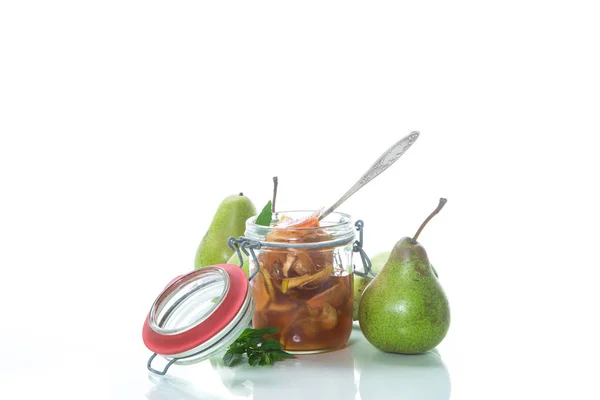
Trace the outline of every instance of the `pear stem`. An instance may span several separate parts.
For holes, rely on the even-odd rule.
[[[277,192],[278,184],[278,179],[276,175],[275,177],[273,177],[274,186],[273,193],[272,205],[271,209],[272,213],[275,213],[275,205]]]
[[[412,242],[415,243],[418,237],[425,226],[435,215],[439,213],[439,211],[443,208],[447,201],[447,199],[445,198],[440,198],[439,203],[437,207],[426,219],[421,225],[418,230],[415,234],[412,239]]]

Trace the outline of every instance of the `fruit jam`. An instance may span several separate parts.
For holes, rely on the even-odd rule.
[[[253,327],[258,328],[267,328],[276,327],[280,330],[272,336],[283,345],[285,350],[295,352],[317,352],[345,347],[351,333],[353,320],[353,274],[348,271],[352,242],[339,247],[327,247],[306,249],[300,248],[262,248],[258,253],[259,271],[251,282],[252,292],[255,308],[253,316]],[[331,233],[319,228],[318,222],[309,218],[299,221],[283,223],[279,229],[276,225],[266,239],[272,243],[316,243],[331,240]]]

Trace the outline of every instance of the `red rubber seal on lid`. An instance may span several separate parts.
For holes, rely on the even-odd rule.
[[[238,314],[245,300],[249,285],[248,280],[243,270],[238,266],[227,264],[217,264],[213,266],[219,267],[225,270],[229,276],[230,280],[230,287],[219,307],[213,311],[211,315],[205,320],[196,326],[182,333],[171,335],[165,335],[158,333],[151,328],[149,322],[149,313],[146,319],[143,328],[142,336],[145,344],[148,349],[160,355],[174,355],[188,351],[201,345],[212,338],[226,327]]]

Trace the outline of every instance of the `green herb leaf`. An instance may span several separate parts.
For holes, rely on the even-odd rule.
[[[246,328],[240,335],[236,340],[236,342],[237,342],[243,339],[251,334],[252,334],[253,329],[251,328]]]
[[[271,350],[282,350],[283,346],[276,340],[271,338],[266,340],[262,343],[260,348],[264,351]]]
[[[242,344],[243,345],[236,345],[228,349],[228,352],[231,352],[235,354],[243,354],[246,352],[247,348],[246,346]]]
[[[270,338],[265,340],[264,336],[276,333],[280,329],[276,328],[253,329],[248,328],[231,344],[223,357],[223,361],[226,366],[232,366],[238,363],[241,359],[244,353],[248,355],[248,362],[251,366],[264,365],[272,365],[274,361],[282,360],[288,358],[293,358],[293,356],[283,350],[283,346],[276,339]]]
[[[260,364],[262,360],[262,354],[258,353],[259,352],[255,352],[251,354],[250,354],[248,358],[248,363],[252,366],[256,366]]]
[[[253,329],[249,328],[250,332],[248,332],[248,335],[252,337],[261,337],[261,338],[266,335],[270,335],[274,334],[279,331],[279,328],[261,328]]]
[[[272,365],[272,361],[271,357],[269,353],[264,353],[264,354],[259,363],[259,365]]]
[[[235,353],[228,351],[227,351],[223,357],[223,361],[226,366],[233,366],[239,362],[241,360],[242,356],[243,355]]]
[[[264,341],[264,338],[262,337],[247,337],[245,343],[247,347],[256,347]]]
[[[286,352],[282,350],[274,350],[270,352],[270,355],[273,361],[277,361],[294,357],[293,355]]]
[[[270,199],[256,219],[255,223],[258,225],[266,226],[270,226],[272,219],[272,203]]]

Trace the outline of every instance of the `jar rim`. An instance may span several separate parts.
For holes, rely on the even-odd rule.
[[[247,226],[262,228],[273,230],[281,229],[299,231],[306,231],[317,230],[327,228],[339,228],[353,225],[351,214],[335,211],[329,214],[321,223],[326,222],[327,224],[316,227],[291,227],[279,228],[276,226],[271,226],[257,225],[255,222],[258,217],[258,214],[249,218],[246,223]],[[279,215],[285,215],[302,213],[308,215],[313,214],[320,210],[286,210],[282,211],[278,211],[273,214],[273,219]],[[341,218],[336,222],[329,221],[329,217],[338,215]]]

